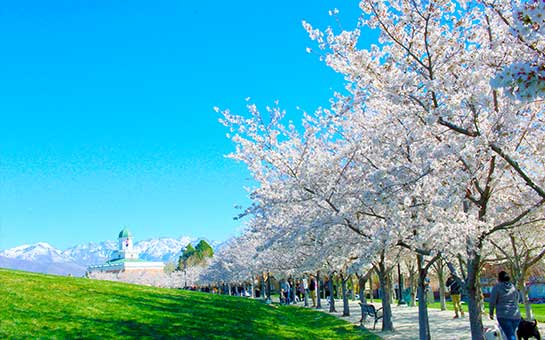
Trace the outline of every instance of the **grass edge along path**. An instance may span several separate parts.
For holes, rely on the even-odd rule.
[[[537,321],[541,323],[545,323],[545,304],[532,304],[532,309],[534,317]],[[436,302],[428,304],[428,308],[441,309],[440,302]],[[454,312],[453,303],[447,300],[446,304],[447,310]],[[519,303],[519,307],[522,317],[524,318],[526,314],[524,305]],[[485,302],[485,306],[484,313],[483,317],[488,317],[489,307],[488,302]],[[468,311],[467,303],[462,304],[462,308],[466,314]]]
[[[222,296],[204,293],[77,278],[48,275],[0,269],[0,338],[113,338],[117,339],[140,338],[226,339],[234,338],[294,339],[381,339],[375,335],[328,314],[309,309],[295,308],[290,306],[268,305],[260,301],[238,297]]]

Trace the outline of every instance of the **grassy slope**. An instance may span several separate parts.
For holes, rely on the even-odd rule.
[[[45,275],[0,269],[0,338],[129,338],[133,337],[164,338],[263,338],[267,339],[278,338],[322,339],[326,338],[359,339],[380,339],[332,316],[309,309],[271,305],[247,299],[194,292],[156,288],[103,281]]]
[[[532,309],[534,316],[539,322],[545,322],[545,304],[533,304]],[[429,304],[428,307],[431,308],[440,309],[440,302],[434,302],[433,304]],[[519,305],[522,317],[524,317],[526,313],[525,312],[525,308],[523,304]],[[446,306],[447,304],[447,310],[454,310],[452,303],[447,301]],[[488,312],[489,304],[485,301],[485,310],[487,314]],[[462,304],[463,310],[467,312],[467,304]]]

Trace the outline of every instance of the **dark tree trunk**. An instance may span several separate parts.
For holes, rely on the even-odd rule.
[[[329,275],[328,285],[330,294],[329,297],[330,304],[329,305],[329,312],[336,312],[335,305],[335,301],[334,292],[333,287],[334,289],[333,280],[333,275],[331,272]]]
[[[355,301],[355,289],[354,276],[352,275],[350,275],[351,290],[351,294],[350,296],[351,300]]]
[[[342,316],[350,316],[349,300],[347,292],[347,282],[350,278],[345,278],[343,274],[340,275],[340,276],[342,288],[343,308],[343,312]]]
[[[379,280],[380,286],[382,293],[381,299],[382,299],[383,314],[382,323],[382,331],[393,331],[392,313],[390,301],[390,290],[387,283],[388,273],[385,267],[384,260],[384,252],[383,252],[381,261],[376,269]]]
[[[388,287],[390,291],[390,303],[393,304],[394,304],[395,300],[395,293],[394,284],[393,271],[390,271],[388,277]]]
[[[271,281],[270,272],[268,272],[267,275],[267,297],[266,301],[269,303],[273,302],[272,301],[271,296]]]
[[[414,307],[416,306],[416,292],[418,284],[417,275],[417,273],[411,271],[409,280],[410,282],[410,301],[409,306]]]
[[[481,312],[479,306],[480,291],[479,284],[480,286],[479,277],[480,263],[481,259],[480,255],[473,253],[468,261],[467,270],[467,291],[469,300],[468,305],[470,324],[472,339],[475,340],[479,340],[483,339],[483,328]]]
[[[403,294],[404,284],[403,277],[401,273],[401,270],[399,262],[398,262],[397,266],[398,272],[398,305],[401,305],[407,303],[404,301]]]
[[[440,302],[441,310],[444,311],[446,310],[446,298],[445,293],[446,295],[445,278],[444,263],[442,259],[439,259],[437,262],[436,269],[439,282],[439,288]]]
[[[417,291],[418,295],[419,325],[419,340],[431,340],[429,325],[429,319],[427,305],[427,295],[425,289],[426,284],[425,280],[427,276],[427,271],[424,267],[424,256],[418,253],[417,258],[417,262],[419,274],[418,281],[418,287]]]
[[[370,294],[370,302],[373,303],[374,296],[373,283],[373,278],[371,274],[369,278]]]
[[[366,304],[366,300],[365,287],[367,282],[366,277],[367,276],[360,276],[362,277],[358,277],[359,295],[360,301],[362,304]]]
[[[321,299],[320,294],[321,296],[320,281],[320,271],[317,271],[316,280],[316,288],[315,286],[316,291],[316,295],[317,303],[316,307],[317,309],[321,309],[322,308],[321,303]]]
[[[261,298],[264,300],[266,300],[266,295],[265,280],[264,275],[262,272],[261,279],[261,292],[260,290]]]

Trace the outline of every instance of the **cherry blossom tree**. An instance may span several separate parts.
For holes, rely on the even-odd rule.
[[[358,238],[357,248],[372,256],[381,285],[386,293],[390,259],[385,256],[395,247],[410,249],[416,256],[419,299],[425,302],[424,279],[433,263],[445,255],[465,262],[472,338],[482,339],[479,279],[484,243],[501,232],[510,231],[542,214],[545,201],[545,129],[542,109],[537,102],[520,102],[511,94],[494,89],[489,82],[499,71],[520,60],[528,60],[528,41],[512,33],[512,25],[505,22],[506,14],[518,11],[480,1],[365,1],[360,2],[362,16],[355,30],[335,33],[331,27],[322,32],[305,22],[304,26],[317,43],[324,61],[336,71],[344,74],[347,82],[345,94],[336,93],[329,109],[320,108],[312,114],[305,113],[300,127],[282,121],[284,112],[276,105],[261,113],[253,103],[248,105],[250,117],[235,115],[224,109],[222,123],[227,126],[237,149],[230,157],[246,164],[257,184],[250,194],[255,204],[246,212],[264,221],[259,231],[267,241],[260,252],[262,270],[268,258],[267,266],[287,275],[305,269],[336,271],[351,257],[349,247],[329,254],[326,245],[337,244],[349,233]],[[380,31],[379,44],[360,50],[358,40],[364,26]],[[426,306],[420,303],[420,339],[430,339]],[[294,260],[293,254],[316,253],[311,237],[321,247],[319,256]],[[383,299],[385,314],[383,329],[392,329],[389,303]]]
[[[468,266],[468,284],[471,329],[473,339],[482,338],[482,324],[478,311],[480,253],[485,239],[501,230],[514,228],[516,224],[542,208],[544,202],[543,179],[543,121],[539,106],[535,103],[522,103],[491,88],[489,81],[500,69],[519,60],[527,49],[516,47],[524,43],[508,32],[508,28],[499,16],[483,3],[466,1],[360,1],[363,16],[357,29],[336,34],[329,28],[323,32],[304,22],[304,26],[323,52],[327,64],[344,75],[350,85],[346,87],[351,94],[345,102],[348,114],[357,106],[364,106],[367,111],[373,110],[383,121],[393,115],[404,118],[412,115],[411,128],[421,126],[427,134],[418,137],[434,139],[442,154],[428,153],[430,158],[444,161],[456,180],[443,182],[444,186],[466,187],[466,203],[462,209],[459,201],[454,207],[445,206],[451,213],[448,222],[464,242]],[[379,44],[363,50],[357,47],[362,25],[381,31]],[[429,337],[421,333],[421,338]]]

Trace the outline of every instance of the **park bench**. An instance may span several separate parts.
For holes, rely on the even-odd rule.
[[[360,302],[359,303],[359,304],[361,308],[362,317],[360,320],[360,325],[364,326],[363,325],[364,323],[367,319],[367,317],[371,317],[374,321],[373,328],[374,330],[378,321],[383,318],[382,307],[378,309],[376,309],[374,305],[370,304],[364,304]]]

